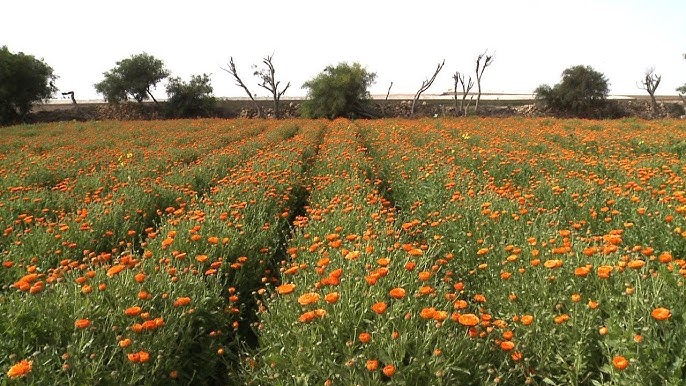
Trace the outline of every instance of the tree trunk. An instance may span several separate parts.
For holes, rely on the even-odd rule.
[[[653,91],[650,95],[653,113],[653,116],[658,116],[659,114],[659,107],[656,100],[654,93]]]
[[[156,100],[148,88],[147,91],[148,95],[149,95],[156,105],[159,105],[158,101]]]

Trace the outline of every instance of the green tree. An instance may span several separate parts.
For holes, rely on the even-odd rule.
[[[53,83],[56,78],[51,67],[42,60],[37,59],[33,56],[22,53],[13,53],[4,45],[0,50],[0,123],[4,124],[23,119],[29,112],[33,103],[49,98],[57,90]]]
[[[127,100],[129,95],[138,102],[141,102],[149,97],[156,103],[158,102],[151,93],[150,89],[170,74],[164,67],[164,63],[160,60],[146,53],[141,54],[133,55],[129,58],[117,62],[115,67],[109,71],[104,73],[104,80],[94,85],[97,92],[103,95],[108,102],[113,103],[117,103]]]
[[[346,63],[340,63],[336,67],[328,66],[316,77],[304,83],[303,87],[308,89],[307,100],[302,103],[302,112],[304,116],[315,118],[322,117],[332,119],[338,117],[372,117],[368,111],[370,95],[367,89],[375,80],[376,74],[368,71],[358,63],[354,62],[352,66]]]
[[[604,107],[609,91],[609,85],[608,81],[603,74],[588,66],[577,65],[566,69],[562,74],[562,78],[561,82],[552,87],[548,85],[541,85],[534,92],[537,100],[548,108],[554,111],[565,114],[571,114],[577,116],[589,116],[594,114],[594,110]]]
[[[208,116],[213,114],[216,108],[216,98],[212,95],[213,89],[210,83],[210,77],[206,74],[201,75],[193,75],[188,83],[184,82],[178,77],[169,79],[166,89],[168,96],[168,100],[167,104],[168,114],[173,117],[187,117]]]

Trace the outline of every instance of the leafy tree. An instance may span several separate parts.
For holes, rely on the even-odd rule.
[[[303,87],[309,89],[307,100],[302,103],[302,111],[304,116],[313,118],[322,117],[332,119],[338,117],[369,117],[373,116],[367,111],[370,100],[370,95],[367,89],[375,80],[376,74],[368,71],[358,63],[349,64],[340,62],[336,67],[328,66],[314,78],[304,83]]]
[[[169,76],[169,72],[164,68],[164,63],[160,60],[146,53],[133,55],[129,58],[117,62],[115,67],[107,72],[103,73],[105,79],[94,85],[97,92],[103,95],[108,102],[113,103],[117,103],[127,100],[129,95],[138,102],[141,102],[149,97],[156,103],[158,103],[151,93],[150,89],[163,79]]]
[[[32,103],[47,99],[57,90],[53,83],[56,78],[51,67],[42,60],[37,59],[33,56],[22,53],[11,53],[7,47],[3,46],[0,50],[0,123],[9,123],[25,117],[29,113]]]
[[[562,78],[561,82],[552,87],[548,85],[541,85],[534,92],[538,101],[550,109],[561,113],[570,114],[578,116],[588,116],[593,114],[595,109],[604,107],[609,90],[609,85],[608,81],[602,73],[595,71],[592,67],[588,66],[577,65],[566,69],[562,74]]]
[[[192,117],[212,115],[216,107],[216,98],[212,95],[213,89],[210,83],[210,77],[206,74],[201,75],[193,75],[188,83],[184,82],[178,77],[169,79],[166,89],[168,96],[167,108],[170,116],[175,117]]]

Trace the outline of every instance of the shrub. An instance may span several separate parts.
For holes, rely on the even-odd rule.
[[[127,100],[129,95],[134,98],[137,102],[141,102],[149,97],[156,101],[149,90],[163,79],[169,76],[169,72],[164,68],[164,63],[160,60],[146,53],[142,53],[117,62],[115,67],[107,72],[103,73],[105,79],[94,85],[97,92],[103,95],[106,101],[112,103],[117,103]]]
[[[597,111],[605,106],[606,99],[609,91],[609,85],[608,81],[602,73],[595,71],[592,67],[588,66],[577,65],[566,69],[562,74],[562,78],[561,82],[552,87],[548,85],[541,85],[534,91],[537,100],[551,110],[558,113],[582,117],[586,117],[597,115]]]
[[[49,98],[56,89],[53,83],[56,77],[53,73],[53,69],[42,60],[37,59],[33,56],[20,52],[15,54],[9,51],[5,45],[0,50],[0,124],[6,124],[23,118],[30,111],[32,103]]]
[[[210,79],[207,74],[191,76],[190,82],[184,82],[178,77],[170,79],[166,87],[166,91],[168,95],[167,110],[170,117],[189,117],[208,116],[213,115],[216,109],[216,98],[212,95],[213,89],[210,83]]]
[[[307,99],[302,105],[302,112],[304,116],[314,118],[322,117],[332,119],[338,117],[369,117],[367,110],[369,103],[370,95],[367,89],[374,82],[376,74],[368,71],[358,63],[354,62],[352,66],[346,63],[340,63],[336,67],[328,66],[319,75],[305,83],[303,87],[309,89]]]

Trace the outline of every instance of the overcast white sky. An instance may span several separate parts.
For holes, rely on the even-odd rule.
[[[663,79],[657,94],[676,95],[675,89],[686,82],[686,0],[435,0],[408,1],[362,0],[330,1],[300,0],[260,0],[188,1],[128,0],[106,1],[84,0],[3,0],[1,8],[0,45],[7,45],[11,52],[22,51],[44,59],[59,77],[56,84],[61,91],[74,90],[78,99],[99,98],[93,87],[117,61],[137,53],[146,52],[162,60],[173,75],[188,79],[191,74],[211,73],[215,96],[244,96],[244,91],[236,86],[229,74],[220,69],[232,55],[244,80],[259,96],[268,96],[252,75],[251,64],[258,64],[265,55],[273,53],[278,79],[293,83],[285,96],[303,96],[307,92],[300,86],[328,65],[344,61],[356,61],[377,74],[377,82],[371,89],[371,93],[384,94],[390,83],[394,82],[392,93],[414,93],[443,58],[447,62],[428,94],[452,90],[452,76],[457,70],[473,74],[476,56],[487,48],[496,58],[483,76],[484,92],[530,93],[541,83],[556,84],[565,68],[576,64],[590,65],[610,79],[611,94],[642,94],[637,85],[647,67],[654,67]],[[163,84],[153,94],[165,97]]]

